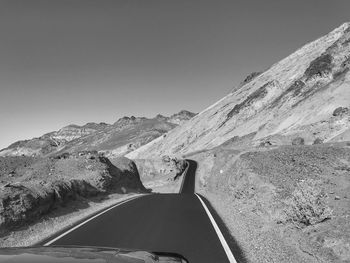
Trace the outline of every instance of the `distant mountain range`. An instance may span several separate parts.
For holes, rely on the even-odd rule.
[[[121,156],[147,143],[169,131],[177,126],[182,124],[192,118],[196,114],[184,110],[169,117],[159,115],[150,119],[143,117],[124,117],[120,119],[113,124],[99,123],[88,123],[82,126],[72,124],[62,128],[58,131],[51,132],[37,138],[15,142],[8,147],[0,151],[0,156],[48,156],[66,152],[70,152],[92,150],[103,152],[108,156]]]
[[[238,86],[233,89],[231,93],[209,107],[187,122],[169,132],[166,137],[161,137],[127,155],[128,158],[154,158],[164,155],[181,155],[196,151],[210,149],[229,141],[237,143],[243,140],[246,145],[272,145],[291,144],[294,139],[300,136],[307,145],[316,142],[322,142],[350,140],[350,23],[345,23],[328,34],[306,45],[281,61],[273,65],[263,72],[252,73]]]

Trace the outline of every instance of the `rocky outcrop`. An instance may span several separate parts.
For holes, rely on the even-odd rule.
[[[20,167],[25,165],[25,169],[17,169],[10,178],[6,173],[1,173],[0,194],[0,234],[10,230],[25,223],[34,221],[58,206],[65,204],[80,197],[89,197],[104,194],[112,193],[145,192],[146,190],[142,183],[135,163],[126,158],[116,159],[113,165],[108,158],[99,155],[95,152],[80,152],[82,153],[60,155],[55,158],[43,158],[27,160],[15,160],[21,157],[1,157],[1,171],[11,170],[12,172],[16,161]],[[3,159],[13,158],[10,160],[3,160]]]

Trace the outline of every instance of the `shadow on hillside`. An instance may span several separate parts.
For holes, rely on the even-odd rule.
[[[218,225],[221,231],[231,250],[235,258],[238,263],[246,263],[248,262],[243,252],[238,243],[235,239],[230,233],[226,225],[221,218],[217,213],[211,204],[205,197],[200,194],[197,193],[202,199],[208,208],[214,219]]]

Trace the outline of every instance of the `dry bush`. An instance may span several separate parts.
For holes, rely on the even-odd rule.
[[[325,194],[320,182],[311,179],[307,179],[307,180],[300,182],[292,193],[290,198],[286,201],[287,207],[285,210],[287,217],[287,221],[291,221],[298,224],[302,224],[307,226],[316,224],[324,221],[327,219],[331,218],[332,213],[331,209],[327,206],[326,201],[327,196]]]

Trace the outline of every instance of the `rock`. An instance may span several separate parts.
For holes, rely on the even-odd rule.
[[[146,189],[141,182],[139,173],[136,164],[131,160],[125,157],[122,157],[113,159],[113,163],[108,159],[100,156],[100,160],[107,165],[107,169],[112,178],[111,186],[125,187],[126,189],[130,189],[138,191],[146,191]]]
[[[349,111],[349,109],[345,107],[340,107],[336,108],[333,112],[333,116],[341,116],[348,113]]]
[[[297,137],[292,140],[292,145],[304,145],[305,143],[304,139],[301,137]]]

